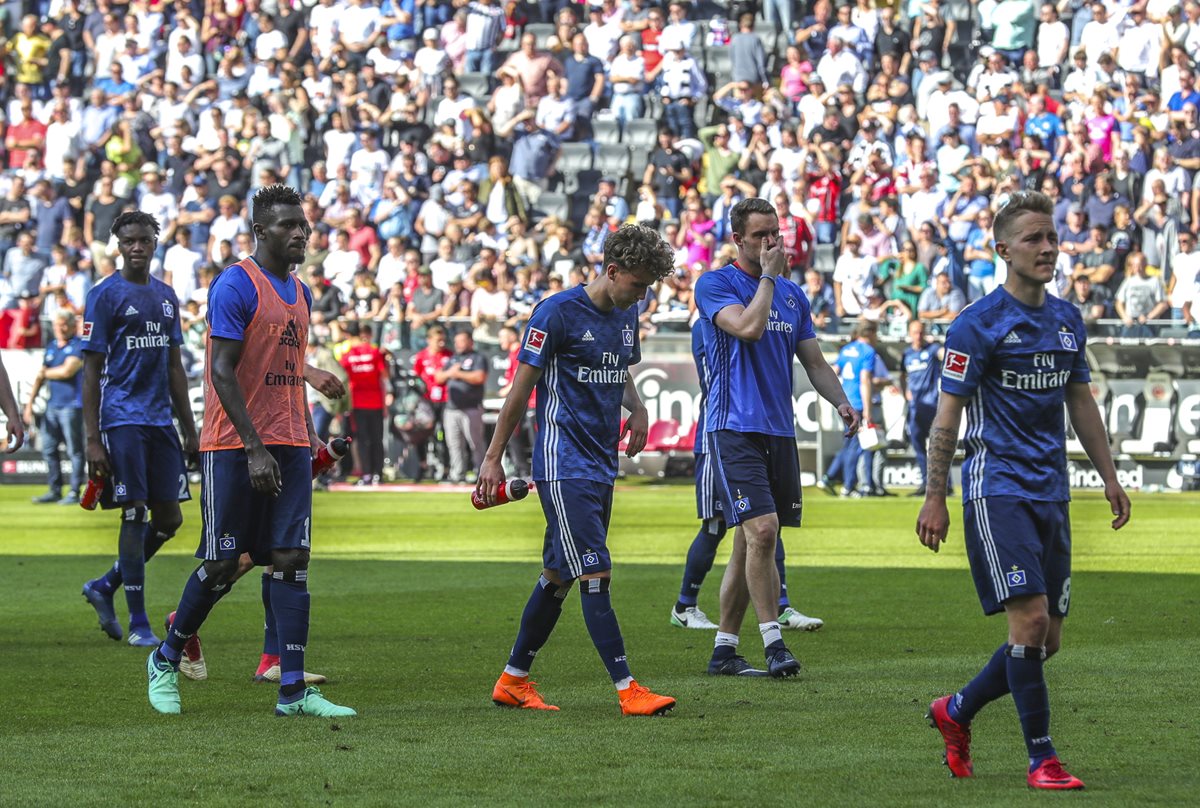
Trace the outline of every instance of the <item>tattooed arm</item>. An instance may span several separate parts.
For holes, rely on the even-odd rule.
[[[925,481],[926,498],[917,521],[916,532],[922,544],[937,552],[941,542],[946,539],[949,523],[949,515],[946,503],[947,482],[957,443],[962,412],[968,402],[967,398],[949,394],[943,391],[939,397],[937,413],[931,428],[927,451],[928,457],[927,472]]]

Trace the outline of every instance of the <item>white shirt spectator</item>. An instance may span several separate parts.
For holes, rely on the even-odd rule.
[[[973,124],[977,117],[979,109],[979,103],[963,90],[951,90],[947,92],[937,89],[929,97],[926,109],[926,117],[929,127],[928,131],[932,134],[938,132],[949,124],[949,114],[948,109],[951,104],[957,104],[960,111],[960,120],[965,123]]]
[[[782,166],[784,178],[790,182],[799,179],[805,168],[805,163],[807,156],[798,149],[789,149],[781,147],[772,152],[768,164],[778,164]]]
[[[856,317],[862,313],[867,297],[867,287],[871,282],[876,260],[869,256],[857,256],[845,250],[837,260],[833,276],[833,282],[841,284],[841,304],[848,318]]]
[[[245,220],[236,214],[229,217],[219,215],[215,217],[210,227],[210,236],[211,242],[210,259],[215,262],[220,258],[220,241],[228,240],[236,248],[236,238],[238,234],[250,232]]]
[[[164,273],[169,273],[169,282],[180,301],[187,301],[198,286],[197,273],[205,260],[203,254],[180,244],[175,244],[166,251],[163,262]]]
[[[1192,316],[1193,322],[1200,318],[1200,310],[1197,306],[1198,291],[1200,293],[1200,251],[1194,251],[1190,253],[1181,253],[1175,256],[1172,261],[1172,269],[1175,280],[1173,288],[1170,294],[1170,303],[1173,308],[1178,309],[1183,307],[1185,303],[1192,302]]]
[[[811,92],[803,95],[798,104],[798,110],[802,119],[802,129],[800,133],[802,138],[807,139],[812,130],[820,124],[824,115],[824,105],[818,97]]]
[[[356,197],[366,206],[371,203],[381,195],[383,179],[388,167],[388,156],[380,147],[373,150],[362,148],[352,154],[350,162],[351,194]]]
[[[697,62],[690,56],[678,57],[676,51],[669,51],[664,56],[660,64],[661,91],[663,99],[700,98],[707,90],[707,81]]]
[[[46,131],[44,145],[44,158],[47,174],[54,179],[64,179],[63,163],[68,159],[74,160],[79,154],[79,124],[77,119],[69,119],[64,122],[55,121],[49,124]]]
[[[349,165],[349,155],[358,139],[353,131],[342,131],[338,129],[331,129],[323,135],[326,151],[326,165],[331,175],[336,175],[336,166]]]
[[[287,39],[283,32],[276,28],[269,32],[260,32],[254,41],[254,55],[256,60],[262,62],[274,57],[277,50],[288,48]]]
[[[178,209],[175,195],[164,189],[158,193],[144,192],[139,201],[139,210],[155,217],[164,231],[168,229],[178,217]]]
[[[435,125],[447,120],[454,120],[456,135],[466,141],[470,141],[473,130],[472,124],[462,115],[465,111],[476,107],[476,102],[472,97],[461,92],[456,99],[444,98],[439,102],[435,112],[434,119]]]
[[[540,128],[551,132],[555,131],[566,121],[574,121],[575,115],[574,101],[566,97],[556,98],[552,95],[547,95],[540,100],[536,109],[535,122]],[[566,133],[570,135],[570,127]]]
[[[1153,76],[1157,74],[1158,60],[1162,42],[1162,27],[1149,22],[1144,22],[1139,25],[1132,24],[1132,20],[1127,20],[1120,37],[1120,48],[1117,61],[1119,67],[1128,72],[1142,73]]]
[[[382,16],[379,7],[364,2],[360,5],[350,5],[344,8],[338,18],[337,25],[338,36],[346,41],[355,43],[364,42],[370,39],[378,29]]]
[[[645,76],[645,65],[644,60],[639,54],[629,58],[622,53],[618,53],[613,59],[610,71],[613,76],[632,78],[637,78],[644,83]],[[612,85],[613,94],[627,94],[644,92],[644,84],[632,84],[623,82]]]
[[[394,257],[389,250],[381,258],[377,266],[376,275],[376,282],[383,295],[396,284],[404,282],[406,271],[403,254]]]
[[[851,50],[843,49],[838,54],[827,53],[822,57],[817,66],[816,71],[824,82],[827,89],[835,89],[841,84],[850,84],[856,93],[861,93],[865,92],[867,81],[867,75],[861,63]]]
[[[1106,52],[1115,53],[1121,45],[1121,39],[1115,22],[1111,17],[1104,23],[1100,23],[1093,19],[1084,25],[1080,42],[1086,52],[1088,65],[1095,66],[1098,62],[1100,55]]]
[[[448,292],[451,280],[463,276],[467,269],[466,265],[456,261],[438,258],[429,263],[429,267],[431,271],[432,282],[434,287],[444,292]]]
[[[507,292],[498,289],[489,292],[482,287],[477,287],[472,293],[470,310],[472,318],[481,313],[485,317],[494,320],[502,320],[507,317],[509,297]]]
[[[902,195],[901,203],[902,211],[907,229],[911,232],[917,232],[921,224],[928,221],[934,221],[939,215],[948,198],[945,191],[935,186],[932,190],[920,189],[908,195]]]
[[[312,32],[311,40],[313,49],[316,55],[323,57],[329,55],[333,43],[339,35],[341,16],[345,10],[345,6],[340,3],[332,3],[328,5],[321,3],[312,8],[309,14],[309,26]]]
[[[197,83],[204,80],[206,73],[204,60],[201,54],[194,49],[185,55],[175,50],[170,51],[167,56],[164,77],[165,81],[183,86],[183,67],[190,68],[192,81]]]
[[[304,79],[302,84],[309,96],[310,102],[315,110],[322,112],[327,111],[331,105],[332,93],[332,79],[328,76],[323,76],[319,78],[312,77]]]
[[[342,292],[344,297],[348,300],[352,298],[353,282],[354,276],[361,264],[361,255],[357,250],[353,249],[342,250],[335,248],[327,255],[323,263],[324,276]]]
[[[1070,34],[1069,28],[1060,19],[1052,23],[1040,23],[1037,30],[1036,41],[1039,64],[1045,66],[1062,64],[1066,61],[1068,53]]]
[[[93,76],[104,77],[109,75],[112,63],[124,49],[126,36],[122,30],[112,34],[104,32],[94,38],[94,65]]]
[[[664,26],[659,38],[659,51],[665,54],[673,49],[673,45],[682,42],[689,52],[697,44],[695,23],[685,19],[679,22],[670,22]]]
[[[618,42],[623,33],[619,24],[615,21],[609,21],[599,25],[590,23],[584,27],[582,32],[587,40],[589,54],[596,57],[606,66],[610,65],[612,58],[616,51]]]

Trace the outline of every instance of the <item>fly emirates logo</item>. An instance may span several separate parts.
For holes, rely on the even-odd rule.
[[[628,379],[628,370],[620,366],[621,358],[618,353],[605,351],[600,355],[604,367],[594,368],[580,365],[577,370],[577,382],[591,384],[617,384],[624,385]]]
[[[1033,372],[1029,373],[1006,369],[1001,369],[1001,387],[1017,390],[1044,390],[1062,388],[1067,382],[1070,376],[1070,370],[1056,370],[1056,355],[1049,353],[1038,353],[1033,355]]]
[[[779,311],[775,309],[771,309],[769,318],[766,324],[766,331],[780,332],[792,335],[794,327],[792,323],[781,319]]]
[[[128,334],[125,338],[126,350],[148,349],[169,347],[169,336],[162,333],[161,323],[154,321],[145,321],[145,334],[137,336]]]

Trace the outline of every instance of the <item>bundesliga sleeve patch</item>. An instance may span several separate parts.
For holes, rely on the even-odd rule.
[[[536,355],[540,355],[547,335],[547,332],[535,328],[529,327],[526,339],[525,349]]]
[[[81,334],[81,339],[85,341],[89,341],[93,328],[93,321],[84,321]]]
[[[958,381],[964,381],[971,357],[967,354],[947,349],[943,369],[943,376]]]

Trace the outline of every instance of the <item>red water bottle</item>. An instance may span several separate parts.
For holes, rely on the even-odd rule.
[[[524,499],[529,494],[530,486],[526,480],[517,478],[508,481],[497,489],[495,505],[489,505],[481,491],[477,490],[472,493],[472,504],[476,509],[481,510],[510,502]]]
[[[102,478],[89,478],[89,479],[79,503],[82,508],[89,511],[94,510],[97,506],[100,497],[103,491],[105,483]]]
[[[319,450],[312,460],[312,477],[315,478],[329,470],[346,455],[352,441],[351,437],[333,439]]]

